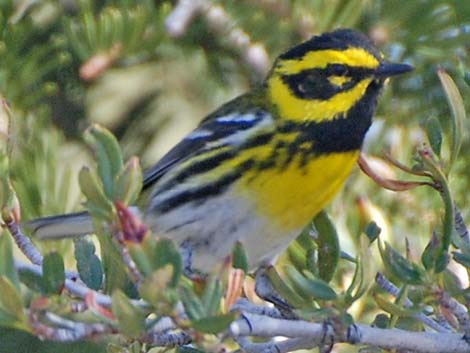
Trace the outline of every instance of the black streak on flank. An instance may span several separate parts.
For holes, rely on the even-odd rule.
[[[172,178],[158,187],[158,190],[168,190],[192,177],[209,172],[221,165],[225,162],[237,156],[241,150],[244,150],[264,145],[269,143],[273,136],[273,133],[266,133],[257,135],[250,139],[239,148],[235,147],[229,150],[226,150],[214,155],[193,163],[189,165],[180,171]],[[202,151],[200,156],[204,157],[204,151]]]
[[[230,185],[244,175],[245,172],[252,168],[255,160],[249,159],[241,164],[233,170],[215,181],[201,186],[199,187],[185,190],[174,196],[167,199],[154,207],[152,211],[163,213],[170,211],[175,208],[184,204],[203,201],[207,198],[218,195],[225,191]]]

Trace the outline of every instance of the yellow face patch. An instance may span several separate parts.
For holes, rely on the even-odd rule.
[[[377,68],[380,62],[371,54],[364,49],[360,48],[349,48],[345,50],[332,50],[334,49],[313,51],[308,53],[300,59],[284,60],[280,61],[276,69],[277,73],[289,75],[299,73],[306,69],[324,68],[330,64],[341,64],[353,67],[360,67],[372,69]]]
[[[299,121],[313,121],[317,122],[331,120],[339,114],[345,113],[359,101],[363,96],[368,86],[373,79],[367,78],[359,82],[351,89],[337,94],[327,100],[305,99],[300,98],[294,95],[287,85],[283,82],[281,77],[277,76],[273,76],[268,82],[268,93],[272,102],[277,106],[280,115],[288,119]]]

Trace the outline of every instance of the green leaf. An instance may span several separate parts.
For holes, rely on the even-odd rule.
[[[154,259],[157,240],[154,236],[150,235],[151,236],[146,235],[140,243],[132,242],[128,242],[127,247],[128,245],[129,252],[132,258],[140,272],[145,276],[149,276],[153,274],[155,270],[155,263]]]
[[[446,269],[448,264],[449,264],[450,256],[447,252],[443,251],[437,256],[437,257],[435,265],[435,272],[438,273],[439,273],[445,270]]]
[[[452,237],[455,231],[455,215],[454,213],[455,209],[449,185],[446,177],[439,163],[436,162],[432,155],[432,151],[423,150],[420,154],[424,165],[432,174],[433,182],[440,184],[440,195],[444,203],[445,210],[443,222],[443,230],[441,240],[441,247],[438,251],[435,258],[436,259],[434,269],[436,273],[442,272],[446,267],[449,259],[448,250],[451,243]]]
[[[28,269],[24,269],[19,271],[19,277],[20,281],[33,291],[38,293],[45,294],[47,293],[47,289],[42,276]]]
[[[121,170],[123,166],[123,159],[120,147],[115,137],[106,129],[96,124],[95,124],[85,131],[84,138],[87,143],[94,151],[97,162],[98,172],[108,199],[113,199],[114,193],[114,180]]]
[[[338,236],[335,227],[324,210],[315,217],[314,222],[315,228],[317,229],[318,233],[316,240],[318,247],[318,274],[320,278],[327,282],[331,280],[336,270],[340,254]]]
[[[131,337],[138,338],[143,332],[145,328],[145,323],[146,313],[140,308],[133,306],[130,300],[123,292],[119,290],[115,290],[112,295],[112,310],[113,314],[117,317],[120,330],[127,335]]]
[[[374,295],[374,298],[379,307],[383,310],[393,315],[401,317],[405,316],[406,317],[415,315],[421,312],[422,308],[415,307],[413,308],[406,308],[398,305],[394,303],[390,302],[379,295]]]
[[[96,290],[100,290],[103,280],[103,267],[101,261],[95,253],[95,247],[92,242],[85,238],[78,238],[74,240],[75,258],[77,262],[77,269],[79,273],[80,279],[90,288]]]
[[[14,265],[13,252],[12,242],[11,238],[8,234],[4,233],[0,235],[0,276],[5,275],[18,290],[20,289],[19,284],[19,280],[17,272]]]
[[[201,301],[192,288],[188,285],[184,285],[181,289],[181,299],[185,308],[185,312],[191,320],[196,321],[205,317],[204,307]]]
[[[348,306],[358,299],[366,292],[368,287],[368,283],[364,283],[366,282],[365,278],[366,276],[361,258],[357,258],[355,265],[355,271],[351,282],[344,295],[344,299],[346,306]]]
[[[309,278],[303,275],[297,271],[294,267],[288,265],[284,267],[284,268],[287,275],[291,281],[294,286],[302,296],[319,300],[334,300],[338,298],[334,290],[325,281],[318,279]]]
[[[454,260],[463,266],[467,268],[470,268],[470,255],[458,252],[453,252],[452,254]]]
[[[113,209],[113,205],[112,204],[103,191],[101,182],[98,179],[94,172],[92,172],[88,167],[83,167],[79,173],[79,184],[82,192],[87,199],[87,206],[90,213],[95,217],[107,220],[110,219],[110,215]]]
[[[145,300],[156,308],[158,314],[163,315],[169,315],[177,302],[179,300],[176,289],[168,287],[170,283],[173,273],[173,266],[168,265],[155,271],[150,275],[145,277],[144,281],[139,287],[139,292],[144,300]]]
[[[316,248],[311,248],[309,249],[308,249],[304,257],[304,262],[306,262],[306,266],[308,270],[316,276],[318,277],[319,275],[318,254],[318,252]]]
[[[125,347],[113,343],[109,343],[106,348],[106,353],[129,353],[129,350]]]
[[[78,342],[55,342],[48,340],[41,340],[36,336],[25,331],[11,328],[6,328],[0,327],[0,353],[32,353],[30,352],[39,353],[104,353],[106,352],[104,340],[100,340],[100,344],[82,340]]]
[[[421,256],[421,261],[424,267],[424,268],[428,270],[433,268],[435,266],[436,258],[438,253],[441,248],[441,242],[437,235],[433,232],[431,239],[425,248]]]
[[[154,259],[155,269],[158,269],[168,264],[173,265],[173,275],[170,286],[175,288],[178,283],[182,273],[183,267],[183,263],[180,252],[179,252],[174,243],[174,242],[168,239],[158,239],[155,250]]]
[[[136,202],[139,196],[142,189],[143,177],[138,158],[134,157],[129,160],[116,177],[115,182],[115,188],[114,193],[113,200],[117,201],[118,200],[122,202],[127,205],[132,204]]]
[[[23,306],[20,293],[6,276],[0,276],[0,325],[10,327],[20,328],[21,329],[28,330],[27,318],[26,317]]]
[[[11,202],[13,198],[14,193],[11,185],[9,173],[10,173],[9,164],[9,158],[5,152],[0,151],[0,208],[10,207]]]
[[[306,252],[305,250],[297,240],[296,240],[289,245],[288,250],[288,254],[290,262],[297,268],[300,269],[305,269],[307,265],[307,267],[310,271],[314,272],[314,268],[313,270],[306,261]],[[315,268],[315,265],[312,267]]]
[[[470,72],[468,71],[467,70],[464,74],[463,78],[466,84],[466,85],[470,87]]]
[[[438,119],[434,116],[429,118],[426,122],[426,131],[428,139],[430,143],[431,147],[436,155],[440,156],[442,141],[443,137],[442,136],[442,128],[440,123]]]
[[[452,78],[446,73],[444,69],[439,68],[437,72],[439,78],[445,93],[450,108],[452,113],[452,139],[451,152],[448,170],[450,170],[459,153],[464,135],[465,131],[465,126],[466,114],[463,100],[457,87]]]
[[[63,287],[65,280],[65,274],[64,263],[62,257],[59,253],[55,252],[51,252],[45,256],[43,262],[42,266],[44,283],[46,288],[47,292],[52,294],[56,294],[60,293]]]
[[[242,244],[242,243],[237,241],[232,252],[233,264],[233,268],[238,269],[242,269],[246,274],[248,271],[248,260],[246,252]]]
[[[384,262],[385,268],[403,282],[409,284],[423,284],[425,281],[425,274],[424,270],[419,267],[415,264],[409,261],[400,254],[395,250],[385,241],[385,247],[382,247],[379,242],[379,248],[382,258]]]
[[[291,287],[281,278],[277,272],[274,267],[270,267],[266,270],[266,274],[270,281],[274,289],[291,305],[296,308],[311,308],[311,301],[306,301]]]
[[[217,334],[226,330],[236,317],[238,313],[232,312],[231,313],[214,316],[206,317],[192,322],[192,327],[196,330],[203,333],[212,334]]]
[[[135,287],[129,277],[127,269],[122,259],[121,251],[118,244],[113,239],[107,230],[103,228],[102,224],[95,222],[94,227],[97,231],[97,235],[101,246],[101,259],[105,276],[104,275],[105,289],[105,293],[112,293],[113,290],[118,289],[124,290],[126,294],[133,298],[137,295]]]
[[[216,313],[220,307],[220,303],[223,296],[223,288],[220,280],[213,278],[206,284],[201,300],[204,310],[206,315],[210,316]]]

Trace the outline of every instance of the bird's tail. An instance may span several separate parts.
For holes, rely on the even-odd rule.
[[[30,221],[24,224],[24,227],[30,230],[32,235],[42,239],[56,239],[79,236],[87,234],[93,233],[94,229],[92,219],[86,210],[85,212],[81,212],[59,215],[41,218]]]

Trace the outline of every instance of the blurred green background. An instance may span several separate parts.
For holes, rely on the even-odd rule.
[[[11,172],[14,185],[19,197],[23,220],[79,209],[80,197],[77,179],[78,170],[85,164],[92,164],[90,154],[81,139],[84,129],[95,121],[109,128],[119,140],[126,156],[139,155],[143,166],[151,166],[206,115],[226,101],[260,83],[277,55],[312,35],[340,27],[353,27],[369,35],[390,60],[411,63],[416,69],[412,74],[393,80],[385,89],[374,124],[365,143],[365,152],[379,156],[385,150],[404,163],[412,167],[416,148],[427,140],[424,128],[429,118],[438,119],[445,134],[449,131],[450,111],[436,73],[437,66],[445,68],[457,83],[468,109],[470,73],[470,2],[434,0],[406,1],[384,0],[239,0],[201,1],[202,8],[184,22],[173,12],[178,1],[122,0],[83,1],[65,0],[60,1],[0,0],[0,93],[11,107],[14,117],[9,135],[13,148]],[[383,229],[382,236],[399,249],[405,249],[405,238],[409,241],[411,256],[419,257],[430,237],[432,230],[440,225],[442,204],[438,194],[425,187],[401,193],[384,191],[356,169],[343,192],[331,205],[330,212],[339,233],[343,250],[354,252],[354,241],[368,220],[373,220]],[[453,195],[466,220],[470,219],[467,197],[470,171],[469,140],[464,139],[461,153],[449,176]],[[404,176],[377,158],[374,165],[384,175],[399,178]],[[448,135],[444,134],[442,153],[444,160],[449,153]],[[66,250],[71,246],[66,242],[41,245]],[[372,269],[379,269],[379,256],[375,255],[377,262]],[[2,137],[7,132],[5,126],[0,126]],[[336,282],[347,281],[347,273]]]

